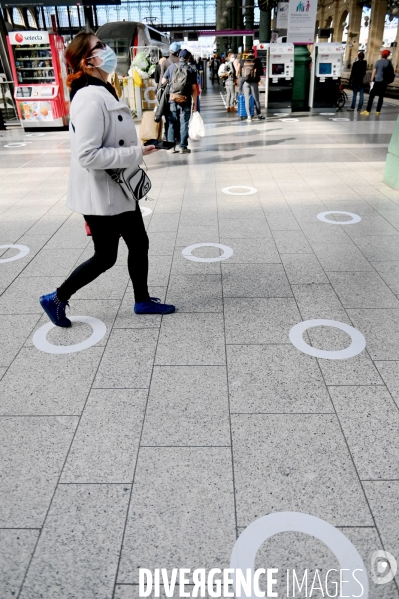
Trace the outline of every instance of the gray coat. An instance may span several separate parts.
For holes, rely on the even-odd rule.
[[[133,164],[139,166],[143,159],[142,149],[138,142],[135,126],[129,108],[122,102],[118,102],[105,87],[90,85],[79,90],[76,94],[71,104],[70,122],[71,162],[67,200],[66,206],[77,213],[88,215],[113,215],[135,210],[136,202],[128,199],[120,188],[105,171],[105,169],[126,168]]]

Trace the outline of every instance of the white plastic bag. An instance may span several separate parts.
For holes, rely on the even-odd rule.
[[[189,124],[189,138],[194,141],[198,141],[205,136],[205,130],[203,121],[200,113],[196,110],[191,116]]]

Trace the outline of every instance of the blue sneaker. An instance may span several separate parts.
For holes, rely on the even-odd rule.
[[[71,321],[66,317],[65,310],[68,305],[69,308],[69,303],[60,301],[57,296],[57,291],[40,297],[40,303],[42,307],[46,313],[53,324],[57,326],[66,328],[71,326]]]
[[[150,299],[144,302],[136,302],[134,306],[134,312],[137,314],[162,314],[160,315],[169,314],[175,312],[175,305],[162,304],[160,299],[151,297]]]

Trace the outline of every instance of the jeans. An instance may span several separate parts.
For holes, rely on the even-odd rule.
[[[226,99],[227,107],[232,107],[234,106],[235,94],[235,88],[234,81],[227,81],[226,84]]]
[[[191,114],[191,98],[190,103],[178,104],[174,102],[170,102],[169,126],[168,129],[168,141],[174,143],[176,138],[178,140],[178,131],[180,125],[180,148],[187,148],[188,144],[188,136],[189,122]]]
[[[358,110],[361,110],[363,105],[364,99],[364,88],[362,87],[354,87],[353,90],[353,95],[351,107],[353,109],[357,108],[356,107],[357,94],[359,93],[359,101]]]
[[[120,236],[121,234],[129,250],[128,259],[128,269],[133,285],[135,301],[140,302],[147,301],[149,297],[147,284],[148,268],[148,253],[149,243],[142,216],[139,206],[137,205],[136,210],[127,212],[112,216],[88,215],[84,217],[90,228],[94,245],[94,255],[88,260],[77,267],[61,286],[57,290],[57,296],[62,301],[68,301],[72,295],[80,289],[96,279],[99,275],[112,267],[116,263]]]
[[[246,111],[249,118],[250,114],[250,96],[252,95],[254,98],[256,111],[258,116],[261,114],[261,110],[259,96],[259,92],[258,83],[254,82],[246,82],[246,80],[243,84],[243,94],[244,92]]]
[[[372,105],[374,100],[375,96],[378,96],[378,101],[376,109],[376,112],[380,112],[383,102],[384,96],[386,89],[386,84],[383,82],[374,82],[374,85],[370,92],[369,98],[366,111],[371,112]]]

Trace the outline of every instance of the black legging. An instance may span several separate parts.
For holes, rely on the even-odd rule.
[[[141,212],[138,206],[136,210],[112,216],[103,216],[85,215],[85,219],[91,230],[95,253],[90,259],[78,266],[61,286],[57,290],[57,296],[62,301],[68,301],[73,294],[94,280],[102,273],[114,266],[117,259],[119,240],[121,234],[129,250],[128,259],[128,269],[133,285],[135,301],[142,302],[149,299],[147,282],[148,270],[148,253],[149,243]]]

